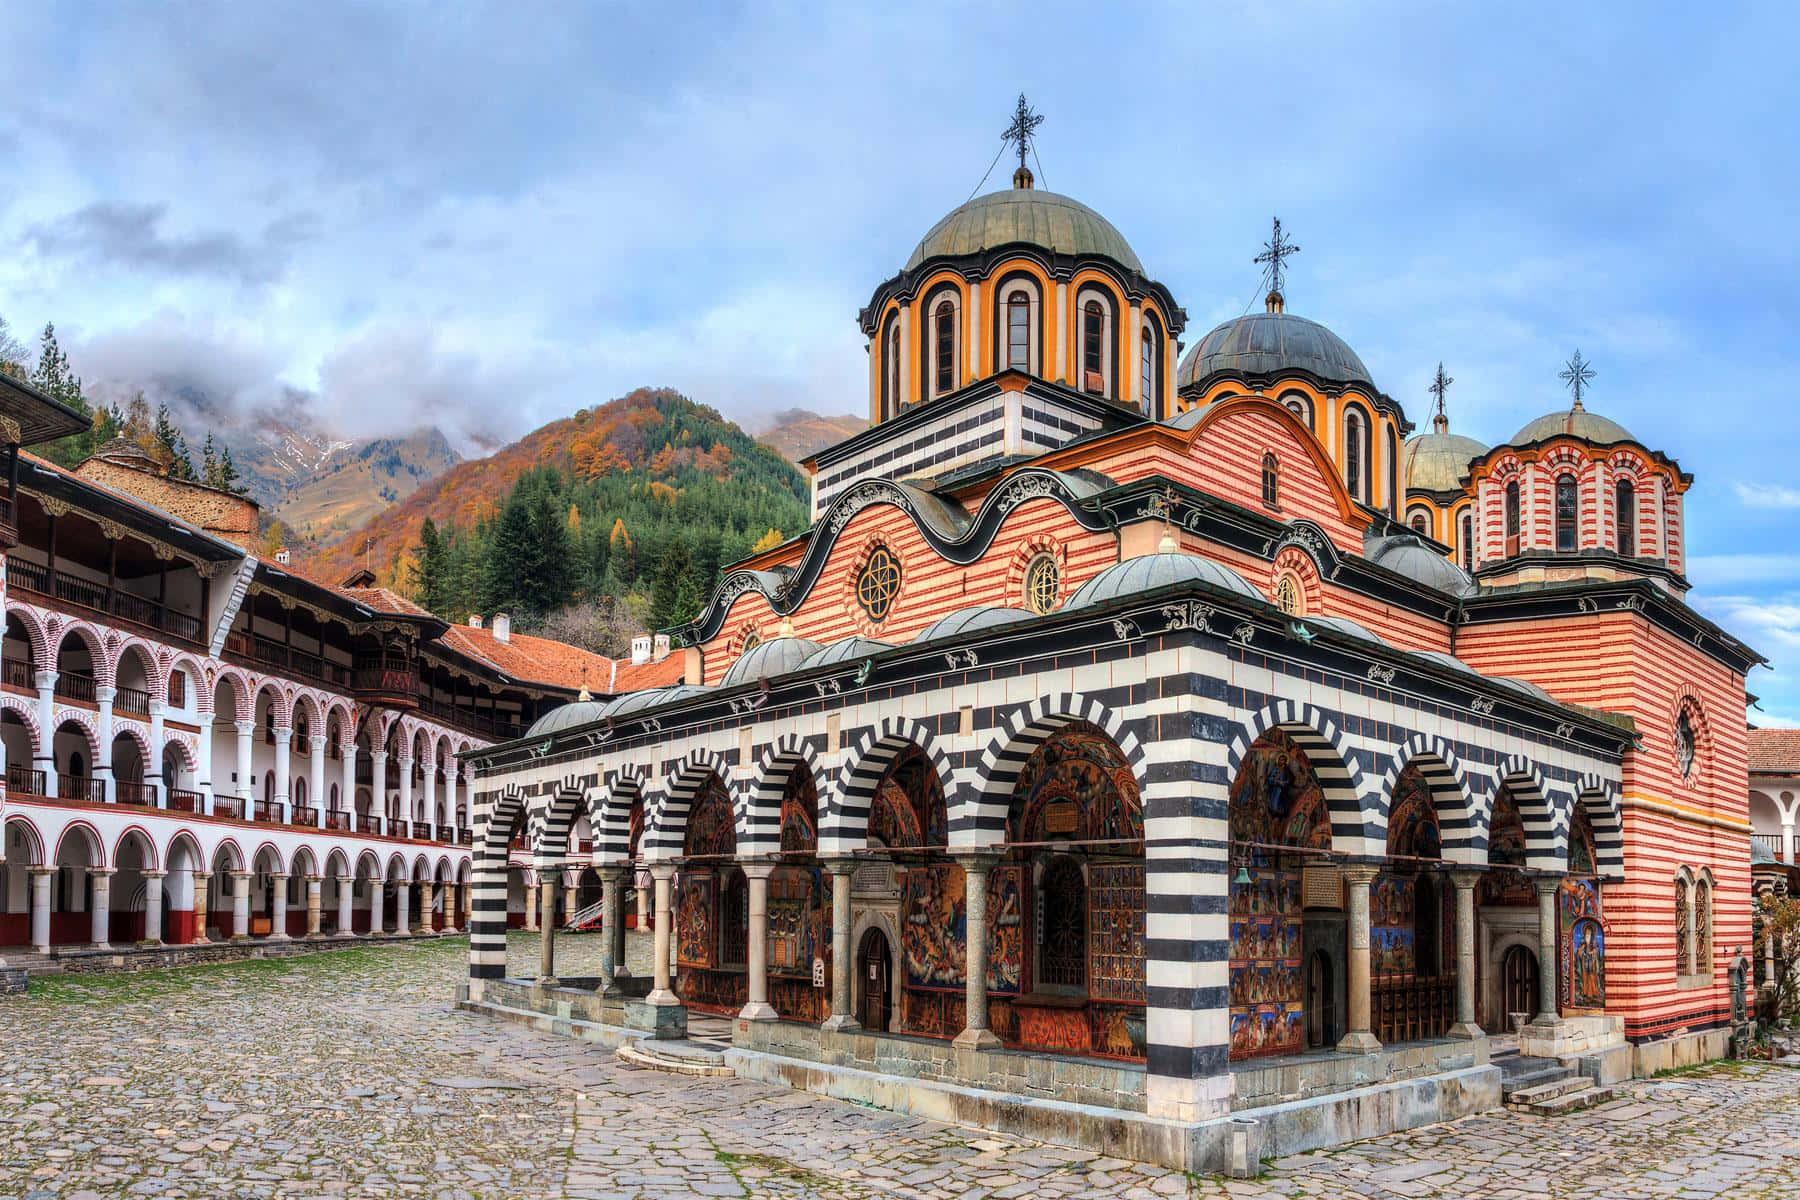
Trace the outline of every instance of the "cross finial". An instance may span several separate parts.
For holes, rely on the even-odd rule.
[[[1577,411],[1583,410],[1582,397],[1587,386],[1596,373],[1591,369],[1591,364],[1584,359],[1577,348],[1559,376],[1571,390],[1573,394],[1573,409]]]
[[[1436,432],[1447,432],[1448,422],[1445,406],[1445,394],[1454,379],[1446,374],[1443,364],[1440,360],[1433,379],[1428,389],[1435,396],[1433,425]]]
[[[1301,251],[1299,246],[1287,240],[1279,216],[1273,218],[1271,238],[1265,242],[1263,251],[1254,258],[1253,262],[1266,267],[1265,273],[1270,282],[1269,295],[1269,311],[1280,311],[1282,304],[1282,288],[1285,259]]]
[[[1030,144],[1036,129],[1045,119],[1030,107],[1024,94],[1020,92],[1012,119],[1002,135],[1003,142],[1014,143],[1019,160],[1019,173],[1015,177],[1016,182],[1021,176],[1028,178],[1027,158],[1030,152]]]

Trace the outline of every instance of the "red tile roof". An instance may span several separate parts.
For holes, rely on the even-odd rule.
[[[514,632],[505,643],[496,639],[490,629],[453,624],[440,639],[446,645],[491,666],[496,670],[517,679],[571,689],[587,688],[591,693],[606,693],[613,671],[613,660],[564,643]]]
[[[1800,729],[1751,729],[1748,733],[1748,747],[1749,769],[1752,773],[1773,774],[1800,774]]]

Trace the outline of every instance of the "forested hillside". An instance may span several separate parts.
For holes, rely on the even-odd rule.
[[[607,653],[619,653],[634,629],[672,626],[697,612],[723,565],[802,530],[806,521],[806,483],[794,466],[709,408],[664,389],[644,389],[544,427],[493,455],[457,465],[315,560],[319,573],[342,576],[359,564],[448,620],[464,620],[471,613],[509,612],[521,629],[539,631]]]

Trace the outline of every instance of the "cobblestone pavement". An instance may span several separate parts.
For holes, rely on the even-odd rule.
[[[1276,1162],[1258,1181],[1220,1181],[962,1129],[743,1081],[681,1078],[627,1068],[597,1049],[450,1011],[447,998],[463,970],[464,942],[448,941],[164,972],[39,980],[30,995],[0,1001],[0,1197],[274,1197],[278,1196],[589,1197],[1180,1197],[1800,1197],[1800,1071],[1768,1066],[1730,1067],[1633,1084],[1613,1104],[1556,1121],[1495,1114]],[[599,944],[595,937],[560,942],[559,971],[575,975]],[[536,939],[514,934],[515,969],[530,974]]]

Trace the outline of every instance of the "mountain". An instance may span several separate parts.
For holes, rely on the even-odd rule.
[[[866,418],[853,415],[826,416],[804,409],[796,408],[774,414],[765,428],[757,434],[757,440],[775,449],[791,462],[797,464],[820,449],[846,439],[868,427]]]
[[[652,590],[662,588],[661,609],[681,609],[709,589],[720,565],[745,555],[771,532],[791,536],[806,525],[807,481],[791,463],[706,406],[666,389],[643,389],[548,424],[487,456],[458,463],[309,559],[313,572],[339,578],[367,562],[382,582],[419,596],[453,619],[506,604],[542,615],[580,597],[602,595],[650,603]],[[437,566],[420,562],[427,517],[443,540],[454,582],[426,578]],[[556,541],[557,579],[545,581],[524,566],[547,539]],[[512,590],[520,575],[533,575],[522,597]]]

